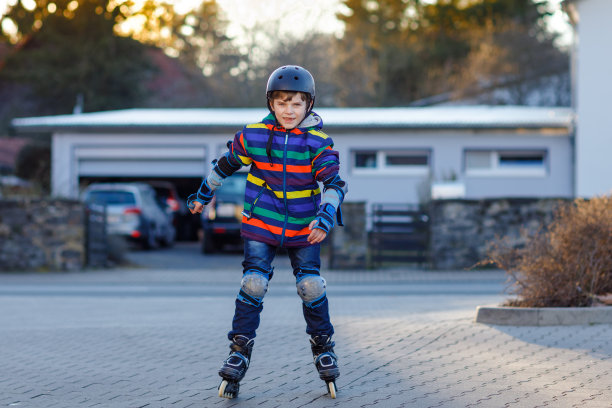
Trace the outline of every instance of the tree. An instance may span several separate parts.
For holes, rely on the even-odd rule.
[[[30,97],[38,101],[38,108],[36,114],[70,113],[78,100],[83,99],[83,111],[93,111],[129,107],[139,102],[144,97],[144,82],[150,74],[152,68],[145,54],[145,48],[135,40],[115,35],[114,28],[117,21],[123,18],[119,6],[110,9],[109,0],[83,0],[79,3],[62,1],[55,3],[39,0],[34,10],[26,10],[20,1],[7,14],[20,30],[9,39],[5,32],[5,40],[17,41],[13,46],[0,74],[3,85],[17,83],[27,85]],[[55,9],[50,4],[56,4]]]
[[[439,0],[433,3],[416,0],[344,0],[347,12],[338,16],[346,25],[342,48],[339,52],[340,66],[340,77],[352,78],[351,83],[363,83],[358,87],[354,87],[341,98],[341,103],[356,102],[361,105],[389,105],[406,104],[439,94],[452,92],[457,84],[457,71],[463,71],[468,56],[476,54],[480,43],[473,40],[480,34],[489,33],[489,38],[496,43],[503,38],[498,32],[506,31],[509,25],[528,35],[521,35],[521,41],[540,44],[540,49],[553,47],[550,35],[546,33],[542,21],[547,12],[545,8],[546,1],[521,0]],[[535,66],[524,66],[528,69],[535,69]],[[356,71],[354,67],[360,67],[363,71]]]

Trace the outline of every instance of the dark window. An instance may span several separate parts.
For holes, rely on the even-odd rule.
[[[386,165],[391,166],[428,166],[428,155],[415,155],[399,154],[397,155],[388,153],[386,156]]]
[[[88,194],[87,201],[92,203],[104,205],[115,205],[119,204],[124,205],[135,205],[136,203],[135,198],[133,193],[124,191],[109,191],[99,190],[97,191],[92,191]]]
[[[377,158],[376,152],[355,152],[355,167],[360,168],[376,168],[376,156]]]
[[[544,164],[544,153],[533,153],[529,152],[521,153],[507,153],[499,152],[499,163],[500,167],[507,166],[520,167],[527,166],[531,167],[535,166],[539,167]]]

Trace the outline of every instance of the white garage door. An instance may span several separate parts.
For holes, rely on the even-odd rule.
[[[79,147],[74,150],[78,165],[78,173],[79,177],[88,176],[99,177],[103,176],[134,177],[201,177],[207,167],[205,162],[206,154],[205,149],[201,146],[154,146],[144,147],[132,146],[110,147]]]

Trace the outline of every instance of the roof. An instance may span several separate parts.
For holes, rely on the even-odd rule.
[[[323,119],[324,127],[347,128],[428,128],[435,129],[472,128],[571,128],[574,115],[571,108],[514,106],[438,106],[432,107],[372,108],[320,108],[315,110]],[[268,113],[265,109],[251,108],[208,108],[204,109],[134,109],[42,117],[19,118],[12,121],[12,126],[19,132],[87,131],[150,130],[166,131],[172,129],[187,131],[196,131],[208,128],[241,128],[244,124],[258,122]]]

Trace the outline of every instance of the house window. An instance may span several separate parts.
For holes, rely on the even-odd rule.
[[[429,151],[419,150],[394,150],[378,151],[364,150],[362,151],[354,151],[353,158],[353,174],[360,174],[427,174],[429,170]]]
[[[377,164],[377,156],[376,152],[355,152],[355,168],[376,168]]]
[[[467,176],[545,176],[547,172],[547,166],[546,162],[547,154],[546,150],[465,150],[465,171]]]

